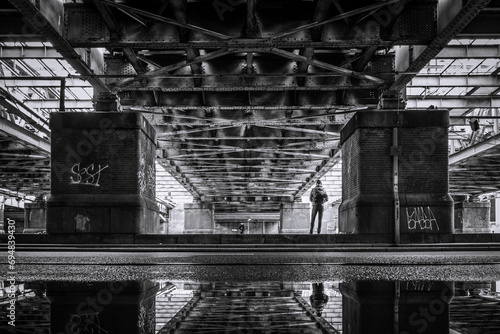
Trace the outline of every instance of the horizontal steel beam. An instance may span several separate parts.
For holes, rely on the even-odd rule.
[[[466,160],[471,158],[478,157],[490,150],[499,150],[494,147],[500,145],[500,134],[495,136],[487,139],[458,152],[449,156],[449,163],[450,167],[454,165],[457,165]]]
[[[331,92],[339,90],[357,90],[376,89],[380,87],[380,84],[375,83],[365,84],[361,86],[359,85],[346,84],[330,85],[320,85],[302,86],[282,84],[282,85],[277,84],[269,85],[250,85],[246,86],[232,85],[224,86],[226,83],[221,82],[221,86],[206,86],[198,87],[176,86],[158,85],[143,87],[129,86],[117,87],[116,92],[143,91],[177,92],[222,92],[261,91],[322,91]]]
[[[483,59],[486,58],[500,58],[500,45],[448,45],[436,55],[435,59],[446,59],[469,58]]]
[[[53,22],[43,13],[37,8],[36,4],[28,0],[8,0],[22,15],[27,22],[36,23],[34,29],[39,31],[39,33],[49,40],[53,46],[76,71],[82,75],[88,75],[92,76],[94,72],[92,68],[68,42],[62,36],[59,30],[54,27],[58,25],[58,22]],[[98,92],[111,92],[111,91],[100,78],[90,77],[89,81]],[[63,4],[57,1],[46,1],[37,3],[47,8],[52,5],[56,8]],[[52,19],[56,18],[55,14]]]
[[[418,75],[410,81],[407,87],[496,87],[500,86],[500,77],[496,76],[476,75],[467,76],[469,75],[451,75],[447,76],[425,75]]]
[[[18,116],[21,119],[32,126],[38,131],[39,131],[49,137],[50,131],[48,125],[47,119],[47,115],[40,111],[39,110],[30,108],[24,103],[8,93],[9,92],[0,86],[0,105],[5,108],[7,113]]]
[[[500,96],[493,96],[486,98],[476,98],[472,95],[471,98],[456,98],[452,99],[446,98],[438,98],[428,97],[424,99],[417,99],[411,98],[407,100],[407,105],[406,105],[408,109],[415,108],[421,109],[430,107],[431,105],[439,109],[460,109],[483,108],[487,109],[496,108],[500,108]]]
[[[368,109],[368,107],[362,107],[358,106],[350,107],[345,105],[331,104],[327,104],[325,105],[262,105],[258,106],[254,105],[227,105],[211,106],[179,105],[173,106],[169,105],[158,107],[145,107],[141,105],[131,105],[124,107],[124,110],[129,111],[138,111],[148,113],[159,114],[167,116],[173,116],[171,115],[165,114],[170,111],[174,111],[178,110],[182,111],[193,110],[216,111],[221,110],[241,110],[245,111],[254,110],[327,110],[338,110],[330,114],[319,115],[317,116],[312,115],[311,117],[315,117],[322,116],[320,117],[340,115],[348,113],[354,113],[358,111]]]
[[[0,46],[0,59],[63,59],[63,57],[55,48],[48,46]]]
[[[341,161],[342,152],[340,149],[329,159],[323,161],[317,173],[316,173],[304,183],[297,193],[296,192],[295,197],[300,197],[318,180],[322,177],[336,165]]]
[[[378,78],[371,75],[363,74],[324,62],[313,59],[310,59],[304,56],[298,55],[288,51],[276,48],[272,48],[269,52],[282,57],[294,60],[298,62],[306,63],[313,66],[326,69],[330,71],[339,73],[347,76],[365,80],[371,81],[378,84],[382,84],[387,83],[382,79]]]
[[[237,140],[241,141],[244,140],[248,141],[255,140],[303,140],[308,139],[312,141],[324,138],[324,136],[309,136],[307,137],[281,136],[254,137],[229,136],[213,137],[190,137],[174,138],[170,137],[166,138],[158,138],[158,141],[176,142],[180,142],[181,140],[192,141],[196,141],[201,140],[205,141],[232,140]],[[160,145],[161,148],[161,142]]]
[[[489,7],[485,7],[481,13],[479,13],[471,23],[464,27],[457,36],[457,38],[470,39],[498,39],[500,36],[500,32],[495,27],[500,18],[499,13],[494,10],[488,10],[493,8]]]
[[[364,48],[372,46],[389,47],[394,46],[394,41],[383,41],[372,39],[357,40],[341,39],[334,41],[311,41],[303,40],[299,41],[287,40],[275,40],[271,42],[263,41],[262,42],[250,39],[241,39],[235,38],[231,40],[212,41],[208,40],[204,41],[188,42],[154,41],[109,41],[89,40],[84,42],[76,41],[71,43],[74,47],[89,48],[102,48],[106,47],[113,48],[118,48],[131,47],[139,49],[161,50],[165,49],[169,50],[202,49],[238,48],[243,47],[251,49],[266,48],[276,47],[282,49],[294,49],[308,47],[323,49],[354,48]]]
[[[217,213],[217,211],[214,215],[214,219],[217,221],[221,221],[228,220],[226,221],[245,220],[261,220],[265,221],[270,220],[280,220],[280,212],[269,213],[259,212],[254,213],[250,212],[240,212],[232,213],[234,212],[226,213]]]
[[[402,70],[408,72],[412,72],[416,74],[404,74],[399,76],[389,89],[400,91],[412,80],[412,78],[426,66],[430,60],[434,59],[463,28],[469,24],[474,18],[491,0],[474,0],[466,2],[454,17],[450,21],[422,52],[411,63],[408,67]],[[446,13],[438,13],[441,15],[446,15]],[[395,58],[399,58],[397,54]],[[452,3],[450,0],[448,3]]]
[[[66,78],[40,77],[32,76],[34,77],[0,77],[0,82],[4,80],[6,88],[12,86],[19,87],[29,87],[52,88],[61,88],[61,80],[65,80],[66,88],[78,87],[87,88],[92,88],[91,84],[84,80],[70,77]]]
[[[38,153],[45,153],[50,154],[50,144],[48,140],[41,138],[33,133],[7,120],[0,118],[0,132],[4,133],[11,137],[20,141],[21,142],[36,148]]]
[[[149,19],[167,23],[183,28],[199,32],[214,37],[222,39],[231,39],[231,36],[229,36],[201,27],[171,19],[132,7],[121,4],[115,3],[114,1],[104,0],[99,1],[105,4],[105,5],[115,7],[123,10],[127,12],[131,12]]]
[[[57,99],[44,99],[46,100],[38,99],[30,99],[23,102],[29,107],[35,109],[55,109],[59,110],[60,106],[60,101]],[[66,109],[94,109],[93,102],[91,99],[86,100],[84,99],[74,100],[65,99],[64,104]]]
[[[219,158],[215,157],[208,157],[190,156],[192,157],[180,158],[168,158],[168,160],[173,161],[212,161],[218,160],[229,161],[248,161],[271,160],[281,160],[288,161],[292,160],[303,161],[308,161],[321,160],[324,158],[310,157],[307,158],[303,157],[298,158],[296,157],[285,157],[281,158],[277,157],[225,157]],[[241,141],[241,136],[240,139]]]

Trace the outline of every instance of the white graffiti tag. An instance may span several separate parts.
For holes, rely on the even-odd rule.
[[[71,167],[71,171],[76,177],[70,176],[71,181],[70,184],[77,184],[93,186],[98,187],[100,186],[99,182],[101,174],[101,170],[102,171],[110,166],[108,165],[102,167],[93,163],[86,167],[81,167],[79,162]]]
[[[78,214],[77,214],[75,218],[76,224],[76,230],[79,231],[89,231],[90,229],[90,227],[88,223],[90,222],[90,218],[86,216]]]
[[[438,223],[430,207],[409,207],[411,208],[406,208],[406,212],[407,218],[408,229],[413,230],[419,229],[422,230],[428,229],[429,230],[433,230],[434,225],[439,231]]]
[[[143,153],[140,160],[140,169],[137,173],[138,178],[138,182],[141,196],[149,189],[154,195],[155,191],[155,184],[156,186],[155,176],[156,174],[154,165],[147,166],[145,158]]]

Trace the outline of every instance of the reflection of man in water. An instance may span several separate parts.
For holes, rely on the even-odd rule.
[[[238,229],[239,229],[240,233],[240,234],[244,234],[245,227],[243,223],[240,223],[240,225]]]
[[[313,283],[312,285],[313,291],[312,295],[310,297],[310,301],[311,305],[317,312],[317,316],[322,316],[322,313],[323,309],[328,302],[329,298],[324,292],[324,287],[323,283]]]

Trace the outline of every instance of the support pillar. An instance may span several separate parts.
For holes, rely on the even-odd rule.
[[[290,202],[288,203],[282,203],[280,209],[280,234],[308,234],[310,229],[310,203]],[[317,217],[316,219],[315,227],[317,230]],[[324,219],[322,224],[325,224]]]
[[[396,300],[396,282],[375,282],[363,282],[341,283],[339,288],[342,295],[342,329],[344,333],[357,334],[368,333],[375,334],[400,333],[393,330],[396,317],[394,311],[394,307]]]
[[[155,333],[156,294],[159,290],[159,283],[148,280],[138,281],[80,282],[61,282],[55,281],[47,282],[46,295],[50,302],[50,323],[51,333],[127,333],[134,334]],[[120,321],[115,317],[120,314]]]
[[[400,283],[400,292],[398,312],[399,318],[398,333],[404,334],[409,333],[449,333],[450,311],[450,303],[454,296],[454,282],[420,281],[408,281]]]
[[[449,305],[454,295],[454,283],[449,282],[416,281],[400,282],[367,281],[364,282],[340,283],[343,309],[342,313],[343,331],[350,334],[365,333],[381,334],[392,333],[408,334],[413,333],[449,333]]]
[[[46,216],[47,210],[46,201],[37,201],[33,203],[25,203],[24,207],[25,211],[24,222],[24,228],[23,233],[34,233],[45,232],[46,230],[47,217]]]
[[[339,209],[339,232],[361,234],[394,234],[398,232],[395,227],[396,217],[399,221],[398,225],[400,233],[453,233],[453,201],[448,192],[448,110],[375,110],[358,112],[344,127],[341,132],[342,156],[342,202]]]
[[[82,234],[88,233],[111,234],[135,234],[158,233],[160,226],[155,191],[155,167],[156,147],[155,130],[140,113],[95,112],[97,113],[52,113],[50,123],[52,136],[51,145],[51,195],[47,202],[47,233],[59,233]]]
[[[455,233],[491,233],[490,224],[490,215],[491,203],[488,201],[476,201],[469,202],[463,201],[465,202],[459,202],[454,204],[455,226]]]
[[[184,205],[184,233],[191,234],[213,234],[215,226],[214,211],[214,205],[210,203],[188,203]]]

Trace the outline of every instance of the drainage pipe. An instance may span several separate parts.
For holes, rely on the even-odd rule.
[[[400,212],[399,189],[399,159],[400,149],[398,146],[398,128],[394,126],[393,131],[393,144],[392,142],[393,150],[392,154],[393,158],[393,184],[394,206],[394,243],[399,245],[400,241]]]

